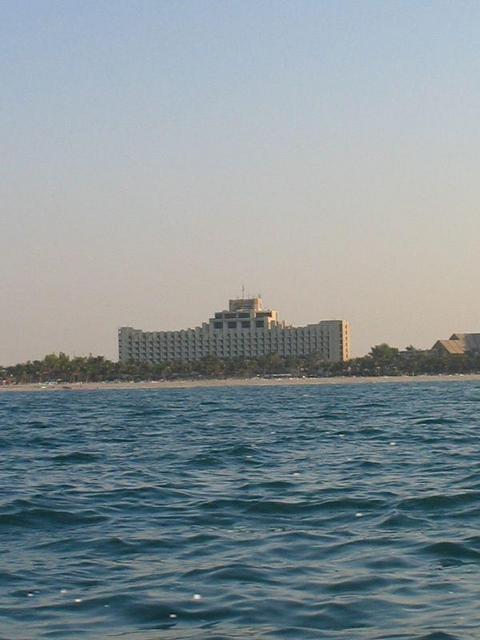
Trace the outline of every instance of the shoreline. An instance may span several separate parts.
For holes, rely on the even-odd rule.
[[[480,374],[466,374],[438,375],[358,377],[302,378],[236,378],[216,379],[155,381],[147,382],[119,382],[55,383],[35,383],[4,385],[0,386],[0,394],[6,393],[77,391],[130,390],[140,389],[147,390],[210,388],[243,387],[300,386],[347,385],[375,384],[445,382],[480,382]]]

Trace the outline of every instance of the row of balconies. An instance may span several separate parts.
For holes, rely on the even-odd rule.
[[[192,339],[170,338],[162,340],[161,338],[153,339],[146,338],[133,340],[128,338],[126,344],[157,344],[161,343],[168,344],[203,344],[213,342],[223,341],[262,342],[272,341],[279,342],[312,341],[329,341],[331,336],[320,335],[304,336],[278,336],[238,333],[240,334],[227,334],[223,335],[216,335],[202,339]],[[123,345],[123,339],[118,342]],[[342,337],[337,338],[342,342]]]
[[[130,357],[157,357],[165,359],[177,356],[182,357],[182,356],[193,355],[201,357],[210,353],[214,353],[222,355],[228,354],[232,354],[236,355],[241,354],[250,355],[270,353],[279,353],[284,355],[293,354],[306,354],[317,351],[327,354],[330,350],[326,349],[278,348],[268,348],[263,347],[258,349],[242,348],[234,348],[203,349],[201,350],[186,349],[164,350],[122,350],[120,355]]]
[[[233,351],[242,351],[251,353],[260,352],[264,352],[301,353],[308,353],[318,351],[328,351],[328,346],[312,345],[270,345],[248,346],[240,345],[236,346],[232,345],[224,345],[226,346],[208,347],[200,349],[195,349],[186,347],[173,349],[120,349],[121,352],[140,354],[165,354],[189,352],[202,353]]]
[[[176,353],[193,351],[191,352],[206,353],[220,351],[242,350],[251,352],[268,350],[269,351],[294,352],[301,352],[324,351],[329,350],[330,345],[326,344],[297,344],[261,344],[257,345],[233,344],[206,345],[202,347],[197,347],[181,346],[166,348],[142,347],[120,347],[120,351],[140,353]],[[338,348],[342,349],[343,345],[340,344]]]
[[[171,340],[198,339],[208,339],[212,337],[212,332],[210,326],[205,330],[186,330],[171,332],[143,332],[139,330],[132,334],[123,335],[120,331],[119,337],[127,340],[140,339],[146,340],[151,339],[156,340],[167,339]],[[267,331],[262,327],[257,328],[252,326],[252,333],[260,335],[277,335],[313,337],[321,334],[328,335],[330,331],[316,327],[314,328],[285,328],[274,325]],[[239,333],[243,335],[249,332],[240,329]]]

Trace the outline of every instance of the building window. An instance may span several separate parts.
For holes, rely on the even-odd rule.
[[[228,324],[228,328],[231,329],[235,329],[237,325],[238,324],[234,321],[230,321],[226,324]]]
[[[250,328],[251,324],[250,326],[250,321],[242,321],[241,323],[241,327],[245,329],[248,328]]]
[[[223,327],[223,322],[219,321],[221,322],[216,321],[215,323],[214,321],[214,329],[222,329]]]
[[[264,321],[262,320],[256,320],[255,326],[258,328],[263,328],[264,326]]]

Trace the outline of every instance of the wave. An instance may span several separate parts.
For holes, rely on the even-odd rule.
[[[100,514],[95,509],[90,509],[70,511],[50,508],[32,507],[14,511],[12,512],[0,512],[0,527],[5,528],[9,527],[14,528],[29,528],[33,529],[63,526],[76,526],[96,524],[106,522],[108,518]]]
[[[429,385],[337,385],[316,390],[301,388],[224,389],[36,395],[2,397],[0,530],[2,535],[1,608],[0,637],[28,639],[122,637],[141,640],[225,640],[253,638],[257,640],[476,640],[479,627],[477,570],[480,559],[480,536],[475,529],[480,509],[480,444],[476,432],[476,402],[468,402],[460,383]]]
[[[51,460],[56,463],[73,464],[82,464],[96,462],[100,460],[101,456],[98,454],[88,452],[76,451],[60,454],[52,456]]]

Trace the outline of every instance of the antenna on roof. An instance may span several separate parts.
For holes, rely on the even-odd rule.
[[[245,286],[246,285],[242,284],[242,299],[245,299]]]

